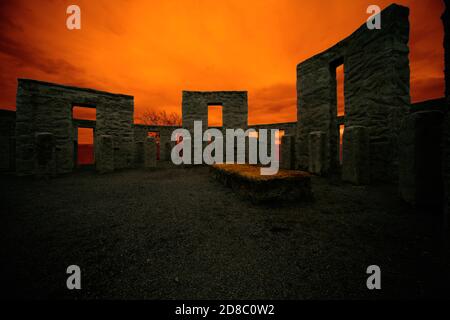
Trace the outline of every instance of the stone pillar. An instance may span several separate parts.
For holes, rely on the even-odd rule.
[[[320,175],[324,174],[326,169],[326,134],[322,131],[314,131],[309,134],[308,149],[309,147],[309,163],[308,170],[312,173]]]
[[[157,151],[156,142],[154,138],[152,137],[147,137],[144,144],[144,167],[147,168],[155,168],[157,163]]]
[[[167,132],[161,129],[160,134],[160,160],[166,161],[170,161],[171,159],[171,149],[172,151],[171,142],[171,132]]]
[[[369,141],[368,131],[366,127],[362,126],[351,126],[345,128],[343,135],[343,152],[342,175],[342,180],[350,182],[358,185],[367,184],[370,182],[370,164]]]
[[[404,119],[400,136],[399,165],[399,185],[402,198],[409,203],[415,206],[422,206],[439,208],[442,202],[443,196],[442,165],[442,147],[443,113],[439,111],[422,111],[411,114]]]
[[[280,168],[282,169],[286,169],[291,170],[295,168],[295,137],[290,135],[285,135],[281,137],[280,154]]]
[[[134,159],[135,165],[136,167],[140,167],[143,166],[144,160],[144,142],[140,141],[136,142],[135,143],[135,154]]]
[[[161,150],[164,149],[164,155],[162,159],[165,161],[171,161],[171,153],[172,149],[175,144],[170,141],[167,141],[163,144],[161,144]]]
[[[98,141],[96,141],[96,167],[97,171],[101,173],[105,173],[114,171],[114,151],[113,140],[112,136],[108,135],[98,135]]]
[[[43,132],[39,132],[35,134],[35,146],[36,150],[35,167],[35,174],[38,176],[43,176],[54,175],[56,172],[55,149],[55,139],[52,133]]]

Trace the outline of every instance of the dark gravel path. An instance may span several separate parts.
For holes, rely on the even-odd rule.
[[[263,298],[276,299],[321,298],[394,298],[440,296],[441,290],[449,283],[443,270],[440,234],[431,216],[414,212],[401,202],[394,187],[357,187],[338,183],[334,185],[315,177],[313,183],[316,201],[312,203],[278,206],[256,206],[235,196],[229,189],[210,179],[207,167],[159,169],[153,171],[135,170],[100,175],[90,172],[76,173],[48,181],[16,178],[9,176],[1,176],[1,270],[3,277],[2,296],[33,298],[71,298],[220,299]],[[382,272],[382,290],[377,292],[366,290],[366,267],[372,264],[380,265]],[[66,267],[72,264],[80,265],[82,272],[82,291],[66,290]]]

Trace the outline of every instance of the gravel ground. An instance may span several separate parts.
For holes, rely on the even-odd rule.
[[[447,261],[436,217],[413,211],[399,199],[395,188],[390,186],[358,187],[313,177],[315,201],[311,203],[275,205],[255,205],[234,195],[231,190],[211,179],[207,167],[167,168],[152,170],[130,170],[101,175],[90,172],[79,172],[45,181],[1,175],[1,253],[2,295],[12,298],[212,299],[298,299],[442,297],[449,286]],[[382,290],[369,291],[366,287],[366,267],[372,264],[380,265],[382,273]],[[66,290],[66,267],[73,264],[79,265],[82,273],[82,290]]]

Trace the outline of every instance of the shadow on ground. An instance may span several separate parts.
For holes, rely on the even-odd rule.
[[[237,197],[231,190],[211,179],[206,167],[123,171],[101,176],[92,172],[79,172],[47,181],[2,175],[1,242],[1,271],[6,280],[1,293],[10,298],[113,298],[140,299],[208,299],[397,298],[442,297],[449,282],[442,249],[443,242],[436,218],[424,213],[418,214],[401,202],[394,186],[361,187],[329,182],[321,178],[313,178],[315,203],[258,206]],[[366,287],[366,267],[372,264],[380,265],[382,273],[382,291],[369,291]],[[82,273],[82,291],[66,290],[66,267],[73,264],[80,265]]]

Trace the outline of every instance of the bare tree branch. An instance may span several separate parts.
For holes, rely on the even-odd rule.
[[[146,125],[162,125],[181,126],[182,122],[180,115],[174,112],[169,114],[168,115],[166,111],[157,111],[153,109],[149,108],[143,112],[141,117],[138,118]]]

